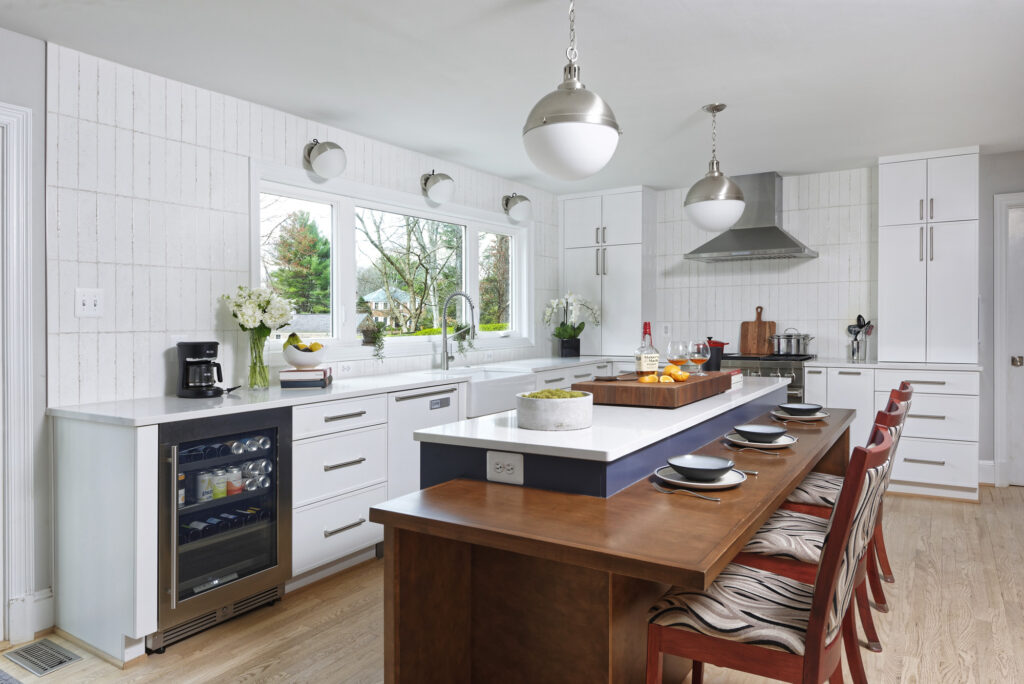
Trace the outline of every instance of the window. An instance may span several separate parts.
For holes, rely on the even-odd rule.
[[[340,182],[311,187],[305,174],[289,169],[263,167],[257,190],[259,211],[252,256],[259,269],[253,284],[274,290],[294,303],[297,315],[291,326],[273,333],[272,342],[295,332],[303,338],[327,338],[331,360],[349,358],[364,339],[358,328],[367,318],[384,327],[392,353],[407,355],[436,353],[436,342],[429,337],[439,335],[446,324],[450,333],[471,323],[465,298],[454,298],[446,312],[441,311],[445,299],[458,290],[466,292],[474,301],[479,347],[529,343],[533,296],[528,256],[531,249],[529,227],[510,224],[501,213],[458,207],[442,213],[426,205],[420,196]]]
[[[333,204],[264,192],[260,195],[260,234],[259,239],[260,285],[271,290],[292,301],[297,314],[291,325],[283,329],[284,336],[294,331],[302,337],[329,338],[334,336],[332,270]]]

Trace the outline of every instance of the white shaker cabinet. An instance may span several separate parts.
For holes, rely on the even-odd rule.
[[[927,220],[936,222],[963,221],[979,219],[979,166],[977,153],[930,158],[927,162],[928,192]]]
[[[850,446],[866,444],[869,439],[875,413],[874,404],[874,370],[869,368],[862,369],[844,368],[827,368],[827,399],[826,406],[830,408],[843,408],[856,410],[857,414],[850,428]]]
[[[827,377],[826,370],[822,368],[804,368],[804,401],[810,403],[815,403],[824,406],[828,406],[827,385]]]
[[[979,218],[978,189],[979,178],[978,147],[880,158],[879,163],[878,180],[879,226],[901,225],[921,221],[937,222],[973,220]]]
[[[927,272],[926,249],[927,229],[924,223],[906,225],[890,226],[879,229],[878,246],[878,317],[880,329],[878,340],[878,358],[888,361],[921,361],[925,359],[927,334],[926,328],[927,296]]]
[[[927,197],[927,160],[921,159],[891,163],[879,163],[878,176],[878,203],[879,225],[883,226],[907,224],[925,219],[925,205]]]
[[[926,361],[936,363],[975,363],[978,359],[978,323],[979,229],[978,220],[946,223],[932,223],[928,227],[927,284],[927,332]]]
[[[560,197],[563,238],[563,289],[581,295],[600,309],[602,321],[600,326],[589,325],[581,337],[581,353],[585,355],[630,355],[637,345],[643,320],[652,321],[656,272],[652,264],[656,250],[656,209],[654,192],[647,188],[629,188],[601,193]]]

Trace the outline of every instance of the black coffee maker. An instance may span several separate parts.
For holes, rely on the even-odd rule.
[[[219,343],[215,341],[204,341],[200,342],[177,342],[178,362],[178,379],[177,396],[185,398],[203,398],[218,397],[225,393],[225,389],[216,385],[216,382],[223,382],[221,365],[216,362]]]

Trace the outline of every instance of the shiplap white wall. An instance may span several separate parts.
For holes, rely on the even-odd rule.
[[[217,297],[249,281],[249,160],[300,167],[303,145],[314,137],[335,141],[345,148],[349,162],[343,178],[392,190],[418,194],[420,176],[434,167],[456,178],[455,204],[499,212],[501,196],[518,191],[533,199],[536,303],[557,297],[558,236],[556,203],[550,193],[268,108],[50,44],[48,48],[47,104],[47,372],[49,405],[65,405],[166,394],[171,388],[176,339],[217,339],[230,384],[242,382],[248,343]],[[343,363],[353,375],[428,368],[439,363],[436,355],[389,358],[383,363],[360,357]],[[103,288],[105,312],[101,318],[76,318],[72,307],[76,287]],[[468,359],[498,361],[550,353],[550,342],[540,331],[538,348],[469,352]]]
[[[759,260],[708,264],[684,260],[682,256],[714,236],[688,223],[683,207],[686,188],[660,192],[658,213],[657,314],[656,336],[662,349],[671,338],[689,340],[711,336],[730,343],[726,352],[737,352],[741,321],[754,320],[756,305],[764,306],[763,319],[776,322],[779,334],[789,326],[814,336],[810,351],[822,357],[843,357],[849,337],[845,329],[859,313],[875,321],[877,272],[877,169],[867,168],[783,178],[783,228],[819,253],[819,258],[802,260]]]

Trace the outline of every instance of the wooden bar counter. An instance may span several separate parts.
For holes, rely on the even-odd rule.
[[[371,520],[385,525],[385,661],[387,682],[534,682],[643,682],[647,609],[671,585],[705,589],[811,469],[842,474],[850,449],[848,429],[855,412],[831,408],[829,418],[817,424],[787,424],[798,444],[771,455],[750,451],[732,452],[716,439],[696,452],[730,456],[740,468],[759,471],[737,488],[716,492],[720,504],[681,494],[663,495],[644,479],[608,498],[572,494],[464,479],[452,480],[371,508]],[[678,682],[690,664],[682,660],[667,668],[666,680]],[[773,423],[767,414],[752,422]]]

